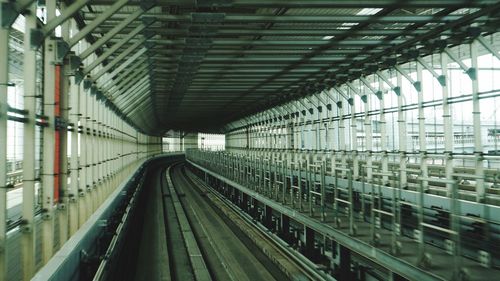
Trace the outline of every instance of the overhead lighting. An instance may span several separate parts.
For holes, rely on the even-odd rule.
[[[325,40],[329,40],[333,38],[335,36],[325,36],[321,39]]]
[[[353,26],[354,26],[358,25],[358,23],[354,23],[350,22],[352,23],[341,23],[343,24],[339,27],[337,27],[337,29],[341,29],[344,30],[349,29]]]
[[[373,15],[381,11],[382,10],[384,9],[382,8],[365,8],[363,9],[356,14],[359,15]]]

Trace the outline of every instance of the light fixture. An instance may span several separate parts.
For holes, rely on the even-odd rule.
[[[383,8],[363,8],[363,9],[359,11],[356,15],[374,15],[383,10]]]
[[[321,39],[325,40],[329,40],[333,38],[335,36],[325,36]]]

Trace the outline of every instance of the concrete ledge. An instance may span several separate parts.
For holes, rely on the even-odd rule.
[[[75,234],[69,238],[67,242],[57,251],[47,264],[40,269],[31,280],[37,281],[56,280],[79,280],[80,264],[82,257],[81,251],[92,248],[99,236],[102,228],[99,224],[99,221],[107,219],[111,214],[115,208],[122,200],[124,196],[123,191],[132,187],[131,183],[135,180],[137,176],[140,176],[149,162],[160,158],[182,155],[182,153],[176,153],[174,154],[164,154],[143,161],[139,166],[136,171],[123,181],[110,195],[103,203],[89,218]]]

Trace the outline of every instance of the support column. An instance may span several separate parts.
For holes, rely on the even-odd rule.
[[[398,115],[398,143],[400,155],[399,157],[400,161],[400,173],[399,180],[400,188],[405,188],[407,185],[406,159],[407,147],[407,142],[406,119],[406,114],[402,107],[405,105],[404,99],[402,91],[397,97]],[[400,72],[397,72],[397,87],[402,90],[402,76]]]
[[[357,180],[359,177],[359,163],[358,152],[357,129],[357,121],[355,115],[356,115],[355,102],[354,95],[351,95],[352,98],[349,99],[349,103],[351,111],[351,141],[352,159],[352,163],[353,179]],[[339,100],[340,106],[342,106],[342,102],[343,101]]]
[[[373,172],[372,157],[373,146],[372,145],[372,129],[371,118],[368,113],[369,113],[370,107],[370,95],[365,94],[361,97],[365,105],[364,116],[365,134],[366,148],[365,150],[367,154],[366,161],[366,166],[367,164],[366,171],[366,178],[368,183],[372,183]]]
[[[91,167],[92,173],[91,182],[92,194],[91,198],[92,202],[92,210],[90,215],[95,212],[99,205],[99,197],[100,187],[98,182],[99,170],[98,164],[99,154],[98,156],[99,150],[98,148],[99,144],[98,130],[99,130],[97,121],[98,119],[98,103],[95,96],[93,94],[90,98],[90,106],[91,138],[91,146],[88,151],[91,151],[92,156],[91,159]],[[93,89],[90,90],[93,91]]]
[[[69,95],[70,103],[69,122],[72,123],[71,142],[70,175],[71,180],[68,190],[68,194],[69,202],[68,206],[69,216],[69,236],[73,235],[79,227],[79,209],[78,207],[80,203],[78,190],[80,185],[79,180],[79,153],[78,149],[79,135],[78,131],[79,123],[79,85],[75,83],[75,78],[73,75],[70,79],[70,86]]]
[[[86,92],[85,82],[81,86],[79,94],[80,108],[80,126],[81,130],[80,137],[80,166],[79,199],[79,227],[81,227],[85,222],[90,215],[89,207],[90,203],[90,188],[88,184],[89,172],[89,162],[87,152],[88,129],[87,108],[87,104],[88,96]]]
[[[382,182],[383,185],[387,185],[389,182],[389,177],[387,176],[388,170],[388,157],[387,140],[386,117],[385,115],[384,92],[379,90],[380,96],[379,95],[380,109],[380,117],[379,121],[380,131],[380,141],[382,156],[382,173],[385,173],[382,177],[383,181]],[[379,87],[381,87],[380,83],[379,81]]]
[[[315,234],[314,230],[308,227],[304,226],[304,230],[305,244],[304,252],[305,256],[314,261],[317,257],[315,254]]]
[[[290,221],[289,217],[283,214],[281,214],[281,229],[282,237],[286,242],[290,242]]]
[[[107,106],[103,106],[104,111],[103,124],[104,122],[103,128],[104,132],[103,133],[103,147],[104,154],[103,152],[104,164],[103,162],[104,170],[104,191],[105,189],[104,196],[104,200],[108,197],[110,190],[111,185],[110,166],[110,148],[109,131],[110,127],[109,122],[110,111]]]
[[[349,249],[341,245],[339,245],[340,253],[340,263],[339,265],[340,267],[338,279],[341,280],[352,280],[351,261],[351,253]]]
[[[36,50],[31,48],[30,43],[30,31],[36,28],[37,23],[36,12],[36,5],[32,4],[25,16],[24,53],[24,107],[28,114],[26,117],[28,122],[24,124],[23,163],[23,198],[22,209],[23,225],[21,228],[22,235],[21,244],[22,250],[23,280],[30,280],[35,272],[35,255],[36,247],[35,238],[37,229],[34,222],[35,210],[35,142],[36,120],[35,112],[37,91],[36,88]]]
[[[346,164],[346,140],[345,142],[346,137],[345,130],[344,109],[342,105],[338,108],[339,119],[338,124],[338,131],[337,129],[339,139],[338,148],[339,153],[340,151],[341,157],[341,167],[344,168]],[[336,164],[335,158],[331,161]],[[336,190],[339,187],[335,186]],[[333,172],[335,170],[332,170],[332,174]],[[332,167],[335,168],[337,167]]]
[[[9,36],[10,26],[0,26],[0,58],[4,58],[0,63],[0,280],[7,280],[7,246],[6,242],[7,236],[6,232],[7,206],[6,194],[8,189],[6,180],[7,146],[7,108],[8,80],[9,60],[7,59],[9,56]],[[8,4],[2,0],[0,10],[3,14],[4,5]]]
[[[453,176],[453,148],[454,136],[451,116],[450,111],[450,105],[448,102],[448,98],[449,94],[447,85],[449,80],[448,75],[447,63],[448,65],[447,55],[444,53],[440,53],[441,74],[439,82],[440,82],[442,87],[443,119],[444,141],[445,168],[445,175],[447,179],[452,180]],[[447,183],[446,186],[447,197],[451,196],[453,186],[455,185]]]
[[[96,119],[96,144],[95,148],[96,154],[96,160],[95,164],[96,170],[96,177],[97,199],[97,204],[96,209],[100,206],[103,201],[104,195],[103,165],[104,146],[103,143],[103,114],[102,105],[100,101],[96,100],[95,106],[97,110]]]
[[[59,169],[58,167],[59,172],[60,198],[57,210],[59,222],[59,248],[67,241],[69,233],[69,221],[68,205],[69,201],[68,192],[68,159],[67,155],[68,147],[68,106],[69,108],[68,96],[70,87],[69,82],[69,65],[67,59],[61,67],[60,65],[60,72],[59,77],[60,81],[59,100],[59,104],[57,105],[60,116],[61,124],[58,129],[59,139]],[[69,38],[70,21],[67,21],[61,25],[62,36],[64,40],[68,40]],[[64,4],[62,2],[61,5],[65,8]]]
[[[57,200],[55,191],[56,185],[56,172],[55,168],[56,152],[55,114],[56,106],[56,89],[59,85],[56,86],[56,70],[55,59],[56,43],[50,36],[45,39],[44,46],[44,65],[43,69],[44,73],[43,112],[48,119],[48,124],[43,130],[43,152],[42,193],[42,264],[46,264],[52,256],[54,247],[54,205]],[[46,1],[47,22],[55,18],[56,4],[55,0]]]
[[[481,113],[480,106],[478,78],[477,80],[477,75],[469,75],[472,80],[472,88],[473,118],[474,142],[474,153],[476,162],[475,169],[475,175],[477,176],[476,183],[477,202],[484,202],[485,198],[484,173],[483,156],[483,146],[482,142],[481,121],[480,117]],[[471,58],[471,68],[474,69],[472,72],[477,73],[478,67],[478,43],[477,39],[472,42],[470,46]],[[494,54],[498,59],[498,54],[496,50],[492,50],[496,53]]]
[[[419,87],[420,91],[418,91],[418,111],[419,133],[419,144],[420,160],[420,164],[421,176],[426,179],[428,176],[427,153],[426,144],[425,116],[423,101],[423,92],[420,90],[423,89],[422,80],[422,65],[415,61],[417,70],[417,83],[419,83]],[[427,190],[428,182],[426,181],[422,181],[422,185],[423,191]]]
[[[266,205],[265,206],[265,219],[264,224],[268,229],[272,229],[275,227],[272,224],[272,208]]]

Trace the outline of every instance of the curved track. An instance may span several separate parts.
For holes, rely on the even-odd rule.
[[[170,166],[168,163],[152,165],[147,174],[147,185],[144,191],[145,202],[143,212],[143,221],[137,241],[138,245],[135,267],[127,269],[130,279],[139,280],[249,280],[310,280],[296,268],[301,267],[271,246],[272,242],[264,239],[253,226],[243,225],[237,214],[212,195],[198,182],[187,174],[182,163],[179,162]]]

